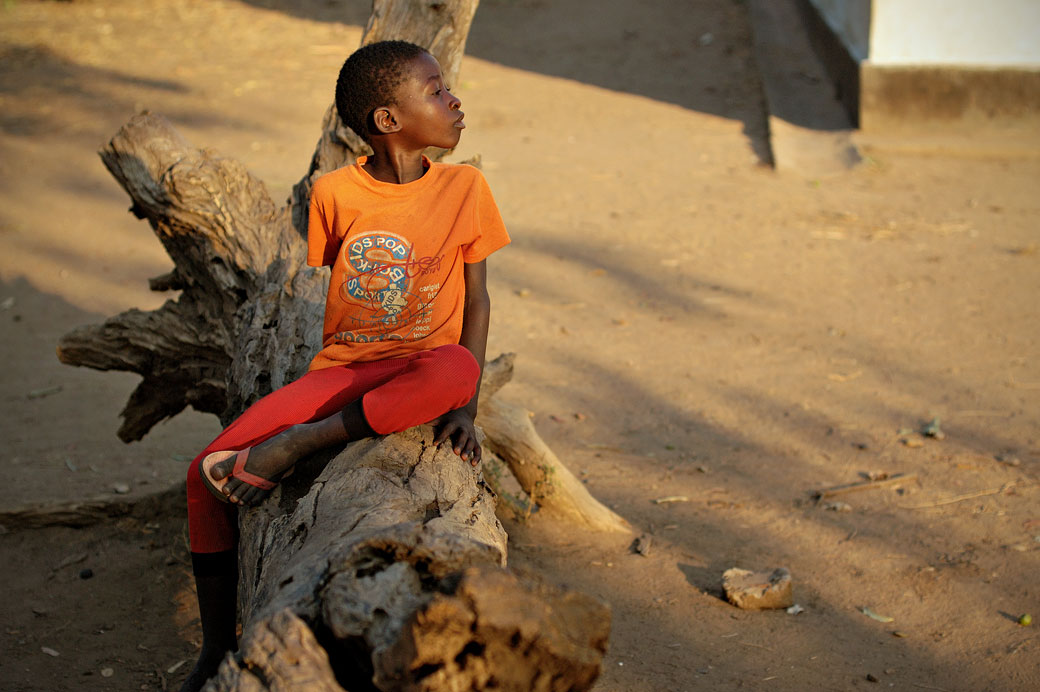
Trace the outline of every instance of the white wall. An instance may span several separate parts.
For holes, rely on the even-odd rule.
[[[875,65],[908,65],[1007,66],[1040,67],[1040,0],[810,0],[857,60],[869,59]]]

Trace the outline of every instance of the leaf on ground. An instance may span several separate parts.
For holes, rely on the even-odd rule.
[[[688,502],[689,498],[686,496],[667,496],[665,497],[658,498],[651,501],[655,504],[663,504],[679,502]]]
[[[894,618],[885,615],[879,614],[867,607],[863,607],[859,610],[865,615],[879,622],[886,623],[894,622]]]

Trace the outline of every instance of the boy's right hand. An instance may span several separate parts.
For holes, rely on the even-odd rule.
[[[482,450],[477,439],[473,418],[463,407],[449,412],[433,421],[435,432],[434,442],[438,447],[450,439],[452,443],[454,453],[475,467],[480,462]]]

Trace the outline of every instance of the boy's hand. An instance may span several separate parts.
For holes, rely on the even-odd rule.
[[[473,418],[463,407],[449,412],[434,421],[435,433],[434,443],[439,446],[451,439],[454,453],[464,460],[469,461],[472,466],[476,466],[481,458],[481,448],[476,435]]]

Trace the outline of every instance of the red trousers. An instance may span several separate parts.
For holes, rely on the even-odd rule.
[[[360,398],[365,417],[370,427],[381,436],[426,423],[443,414],[467,404],[473,397],[480,374],[479,366],[470,352],[461,345],[447,345],[401,358],[343,365],[308,372],[298,380],[275,391],[253,404],[194,459],[187,474],[189,536],[192,553],[215,553],[234,549],[237,541],[237,509],[235,505],[221,502],[208,491],[200,478],[198,466],[205,455],[222,450],[240,450],[260,443],[296,424],[321,420],[339,412],[346,406]]]

